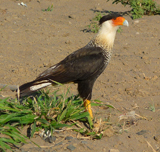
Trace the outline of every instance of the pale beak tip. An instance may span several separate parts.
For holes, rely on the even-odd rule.
[[[129,26],[129,24],[127,20],[126,20],[122,23],[124,24],[122,25]]]

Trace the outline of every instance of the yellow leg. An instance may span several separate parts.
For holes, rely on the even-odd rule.
[[[87,100],[87,98],[84,102],[84,106],[86,109],[86,111],[88,111],[92,119],[93,119],[93,116],[91,108],[91,104],[90,100]]]

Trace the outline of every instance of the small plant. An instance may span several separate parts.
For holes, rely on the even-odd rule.
[[[88,26],[91,31],[91,32],[96,33],[99,31],[99,28],[98,24],[94,23],[92,23],[89,25]]]
[[[43,11],[52,11],[53,9],[53,3],[50,8],[50,6],[46,9],[41,10]]]
[[[140,18],[144,15],[153,15],[160,14],[160,6],[158,6],[156,2],[153,0],[113,0],[113,4],[116,3],[116,4],[120,3],[125,6],[128,5],[132,8],[131,12],[133,20],[134,19]]]
[[[25,115],[28,114],[28,117],[30,112],[29,108],[22,111],[21,110],[23,106],[18,104],[8,101],[9,99],[8,98],[4,99],[0,99],[0,138],[0,151],[5,151],[6,149],[10,149],[11,151],[11,147],[15,147],[16,146],[21,144],[19,143],[26,143],[26,141],[27,137],[23,135],[17,130],[16,126],[21,124],[21,119],[24,119],[25,122]],[[29,117],[27,118],[29,119]]]
[[[94,16],[93,21],[98,21],[99,22],[103,15],[104,15],[106,14],[101,14],[100,12],[98,13],[97,13],[95,17]]]
[[[5,137],[1,137],[0,140],[0,152],[1,150],[4,151],[6,149],[12,150],[11,147],[15,147],[15,145],[20,145],[20,143],[27,143],[26,141],[27,137],[21,134],[17,129],[17,128],[8,124],[6,124],[6,125],[2,127],[1,125],[0,128],[0,134],[3,134],[4,136]]]
[[[98,26],[99,22],[100,18],[101,19],[104,14],[101,14],[100,12],[96,14],[96,15],[92,20],[90,25],[88,25],[90,31],[94,33],[97,33],[99,29],[99,24]]]
[[[93,126],[93,123],[88,112],[85,112],[85,109],[83,105],[83,100],[77,96],[72,96],[74,95],[68,97],[69,93],[69,89],[66,93],[58,94],[58,90],[54,91],[56,92],[51,93],[42,91],[39,96],[35,97],[28,97],[23,99],[20,105],[19,101],[7,98],[5,99],[0,99],[0,151],[4,151],[9,148],[10,150],[14,147],[26,142],[27,137],[21,134],[18,128],[27,125],[31,126],[31,131],[30,136],[33,137],[34,133],[43,129],[45,132],[50,131],[51,135],[55,129],[60,129],[64,127],[71,127],[78,124],[77,120],[78,121],[82,121],[88,123],[91,129],[82,128],[74,130],[86,136],[92,136],[92,138],[100,138],[102,137],[101,133],[98,133],[92,130]],[[92,103],[93,106],[102,106],[97,100],[96,103]],[[102,105],[108,107],[113,107],[108,105]]]
[[[119,33],[123,32],[122,31],[122,28],[120,26],[117,31]]]
[[[150,104],[149,109],[150,111],[155,112],[155,105],[154,104]]]

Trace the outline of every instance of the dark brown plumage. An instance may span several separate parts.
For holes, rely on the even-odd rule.
[[[20,97],[26,96],[31,94],[42,88],[52,84],[52,85],[56,85],[57,84],[53,81],[56,81],[60,83],[66,83],[73,82],[78,84],[78,91],[80,96],[85,100],[90,100],[92,96],[92,90],[94,83],[100,74],[103,72],[107,65],[110,59],[113,45],[116,33],[116,29],[117,30],[119,25],[123,25],[123,24],[128,26],[128,22],[122,17],[119,15],[108,15],[101,18],[100,23],[101,26],[99,31],[95,38],[89,42],[86,46],[74,52],[68,56],[63,60],[55,65],[51,67],[39,75],[34,81],[24,84],[19,87],[20,93]]]
[[[67,83],[71,82],[78,83],[78,89],[80,96],[84,99],[91,99],[91,94],[93,85],[97,77],[102,73],[106,66],[106,64],[104,64],[105,60],[105,58],[103,55],[103,50],[99,47],[98,46],[95,50],[94,46],[93,48],[84,48],[77,51],[68,56],[63,60],[57,64],[51,67],[38,76],[34,81],[25,84],[19,87],[21,97],[24,96],[28,95],[33,92],[28,88],[44,83],[48,83],[57,84],[53,82],[54,81],[64,84],[62,83]]]

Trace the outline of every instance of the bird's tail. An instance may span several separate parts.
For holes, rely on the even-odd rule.
[[[52,84],[52,83],[47,80],[39,81],[34,80],[34,81],[27,83],[24,84],[19,87],[19,92],[18,90],[19,94],[18,96],[21,97],[19,98],[30,95],[39,90],[40,89],[41,89]]]

